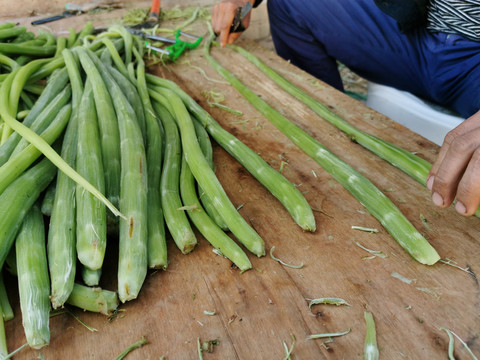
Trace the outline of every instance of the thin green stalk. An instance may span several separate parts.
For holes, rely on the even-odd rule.
[[[51,101],[29,126],[30,129],[38,134],[42,133],[51,125],[53,120],[57,117],[60,111],[66,106],[71,107],[69,104],[71,100],[71,87],[68,85],[55,97]],[[18,136],[19,140],[11,153],[10,158],[11,158],[18,154],[30,144],[27,140]],[[5,149],[5,157],[6,157],[8,149],[6,144]],[[15,141],[17,140],[14,139],[11,144],[12,148]],[[9,139],[15,137],[15,134],[12,134]],[[6,143],[10,143],[8,139]]]
[[[116,67],[122,74],[123,75],[128,78],[128,71],[126,66],[118,51],[115,46],[111,40],[103,36],[102,41],[106,47],[107,51],[109,52],[112,59],[115,64]]]
[[[124,62],[127,68],[132,61],[133,53],[133,38],[132,34],[127,31],[124,27],[118,25],[114,25],[109,28],[109,32],[118,33],[123,39],[125,44],[124,53],[125,60]]]
[[[0,29],[0,39],[2,42],[9,38],[16,37],[26,32],[26,27],[24,26],[15,26],[15,27],[3,29]]]
[[[162,165],[164,152],[163,147],[163,137],[160,122],[156,115],[150,100],[147,87],[144,61],[139,51],[134,46],[133,50],[137,60],[137,87],[143,106],[145,112],[146,128],[146,152],[148,168],[148,235],[148,263],[150,268],[161,268],[166,269],[168,265],[166,237],[163,211],[161,201],[160,189],[159,185],[161,181]]]
[[[30,144],[17,154],[13,155],[7,162],[0,167],[0,193],[2,193],[8,185],[17,178],[37,159],[43,154],[34,146]],[[70,118],[71,110],[71,105],[65,105],[52,122],[48,128],[39,135],[49,144],[52,144],[63,132]]]
[[[119,355],[117,356],[115,360],[121,360],[125,358],[130,352],[141,347],[147,343],[148,342],[145,337],[142,337],[142,339],[138,341],[131,345],[126,349]]]
[[[213,246],[234,263],[242,272],[252,268],[252,266],[248,258],[242,249],[214,223],[201,206],[196,193],[195,180],[184,156],[182,160],[180,183],[181,194],[184,206],[192,208],[187,213],[195,226],[207,240]]]
[[[52,181],[52,182],[47,188],[44,193],[43,198],[41,204],[41,211],[43,215],[49,217],[51,216],[56,192],[56,181]]]
[[[37,100],[34,106],[26,117],[22,122],[25,126],[30,127],[34,126],[35,123],[48,123],[67,102],[70,95],[66,93],[70,91],[69,86],[66,86],[68,81],[68,74],[66,69],[61,70],[49,80],[42,94]],[[0,145],[0,165],[3,165],[11,155],[18,143],[22,141],[22,137],[18,133],[14,132]],[[59,94],[64,94],[65,98],[62,96]],[[4,137],[8,137],[6,133]],[[41,120],[43,117],[45,120]],[[33,131],[38,132],[38,130]]]
[[[70,166],[64,161],[61,157],[49,144],[33,131],[15,119],[9,112],[10,109],[8,104],[9,92],[10,89],[3,82],[0,91],[0,115],[8,126],[32,143],[38,149],[54,164],[71,178],[102,201],[116,216],[122,216],[122,214],[116,209],[114,205],[110,203],[106,197],[81,176]],[[12,72],[9,76],[13,74]]]
[[[15,77],[19,70],[19,67],[9,74],[1,84],[0,90],[0,94],[2,93],[2,89],[4,89],[5,97],[5,101],[3,105],[3,111],[11,113],[9,114],[15,115],[17,110],[13,111],[10,107],[9,94],[13,85]],[[13,131],[7,120],[3,119],[3,125],[4,125],[2,133],[2,137],[0,140],[0,145],[4,145],[12,133]],[[0,118],[4,117],[0,112]]]
[[[87,36],[92,34],[94,30],[95,30],[92,22],[90,21],[85,24],[85,25],[79,33],[75,41],[72,46],[74,46],[73,47],[82,45],[83,39]]]
[[[30,95],[24,91],[22,91],[20,95],[20,98],[22,101],[17,109],[30,109],[33,107],[34,103],[34,101]]]
[[[372,183],[360,173],[332,153],[316,140],[299,127],[291,122],[247,87],[237,78],[218,63],[209,53],[210,45],[212,37],[211,36],[204,49],[204,54],[209,64],[233,86],[275,126],[295,144],[327,171],[367,209],[411,256],[421,263],[431,265],[437,262],[440,258],[437,252],[428,242],[413,226],[394,204]]]
[[[263,185],[278,199],[291,215],[296,223],[303,229],[307,231],[315,231],[316,227],[315,220],[312,209],[304,197],[296,187],[282,175],[276,171],[269,165],[255,152],[234,136],[220,126],[210,114],[206,111],[176,84],[173,82],[149,75],[148,80],[153,84],[170,89],[180,96],[182,100],[190,111],[200,122],[214,139],[230,154],[238,161]]]
[[[9,108],[12,114],[17,114],[19,100],[24,87],[28,80],[31,75],[41,67],[51,60],[44,59],[40,59],[38,60],[34,60],[23,66],[18,68],[18,71],[15,72],[15,77],[12,82],[10,90],[9,99]]]
[[[10,68],[10,72],[16,69],[20,66],[15,60],[3,54],[0,54],[0,64],[3,64],[9,67]]]
[[[8,355],[8,350],[6,337],[6,333],[4,323],[4,317],[0,315],[0,358],[3,359]],[[0,311],[4,312],[3,311],[1,304],[0,305]]]
[[[198,142],[193,124],[192,119],[181,98],[169,89],[159,89],[161,95],[165,97],[170,104],[174,112],[174,116],[178,124],[182,144],[182,148],[191,171],[199,184],[203,188],[214,203],[217,204],[219,211],[222,215],[228,227],[238,240],[247,247],[247,249],[258,256],[265,256],[265,246],[263,240],[238,212],[229,199],[220,183],[204,156]]]
[[[67,39],[67,48],[71,48],[74,46],[77,36],[77,34],[74,28],[69,28],[69,35]]]
[[[322,338],[326,338],[337,337],[347,335],[350,331],[350,329],[347,330],[343,332],[322,333],[312,334],[307,337],[307,340],[318,339]]]
[[[2,270],[4,270],[16,277],[18,275],[17,272],[16,256],[14,247],[12,247],[6,257]],[[13,310],[11,314],[11,315],[13,319]]]
[[[213,151],[210,139],[208,134],[204,126],[200,124],[199,120],[193,119],[197,138],[198,138],[199,144],[205,157],[213,171],[215,171],[215,165],[213,159]],[[199,194],[198,196],[204,207],[206,212],[219,227],[224,231],[228,231],[228,227],[216,208],[215,205],[206,194],[204,190],[200,186],[198,190]]]
[[[2,309],[1,315],[2,314],[1,318],[5,321],[8,321],[14,318],[14,314],[8,298],[8,294],[5,287],[4,280],[3,271],[1,271],[0,274],[0,305]]]
[[[449,359],[455,359],[454,354],[454,340],[453,336],[457,338],[464,347],[467,352],[473,360],[478,360],[477,356],[474,354],[465,341],[462,340],[457,334],[450,330],[446,328],[443,327],[439,329],[441,330],[445,330],[447,333],[449,337],[449,346],[448,351],[449,355]]]
[[[36,57],[44,57],[53,56],[56,51],[56,46],[52,45],[53,46],[36,46],[20,44],[8,43],[0,43],[0,52],[4,54],[21,55],[28,55]]]
[[[63,37],[64,36],[59,36],[57,39],[56,51],[54,57],[61,56],[62,52],[67,46],[67,38]]]
[[[163,125],[165,132],[165,151],[160,184],[162,207],[166,224],[175,243],[182,253],[186,254],[192,251],[197,244],[197,240],[186,215],[181,209],[183,205],[180,197],[179,182],[181,163],[182,151],[180,138],[176,124],[170,113],[161,105],[156,101],[152,104],[156,112]],[[155,100],[159,99],[158,96]]]

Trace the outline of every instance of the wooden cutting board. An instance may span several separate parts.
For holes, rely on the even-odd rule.
[[[284,341],[289,347],[295,337],[292,359],[362,359],[365,333],[364,311],[372,312],[377,326],[377,339],[382,359],[447,359],[448,341],[444,326],[459,335],[476,354],[480,354],[480,307],[479,286],[476,274],[480,258],[480,219],[462,217],[452,209],[439,209],[432,204],[429,192],[419,184],[358,145],[303,105],[282,91],[239,55],[228,49],[215,48],[214,56],[264,99],[340,157],[365,175],[389,197],[427,238],[443,258],[451,259],[460,267],[470,269],[471,274],[441,263],[428,267],[415,262],[364,208],[327,173],[286,138],[208,67],[199,50],[189,52],[175,65],[151,67],[150,71],[175,81],[213,115],[221,125],[248,145],[296,185],[315,210],[317,229],[314,233],[303,232],[292,220],[279,202],[219,146],[215,145],[216,172],[227,193],[242,214],[266,241],[267,253],[275,245],[275,256],[290,264],[305,263],[302,269],[285,267],[268,256],[260,258],[249,255],[254,268],[242,274],[227,260],[214,254],[210,245],[199,235],[199,245],[190,255],[182,255],[170,241],[168,270],[149,273],[139,298],[121,306],[121,311],[113,318],[79,311],[75,312],[81,320],[98,331],[91,332],[68,314],[59,315],[51,319],[51,345],[39,351],[24,349],[15,359],[55,359],[113,359],[131,344],[145,336],[149,344],[130,353],[128,359],[197,359],[197,339],[219,341],[212,353],[204,353],[204,359],[285,359]],[[336,112],[361,129],[401,146],[432,162],[437,154],[438,147],[373,110],[324,84],[252,42],[240,43],[293,82],[329,106]],[[9,349],[13,350],[25,343],[16,289],[12,288],[11,297],[17,316],[6,324]],[[241,116],[208,106],[205,91],[221,92],[225,97],[223,104],[243,112]],[[102,286],[115,290],[115,250],[113,245]],[[351,306],[317,305],[309,309],[307,299],[334,297],[345,299]],[[326,339],[306,340],[309,334],[347,331],[351,332],[330,342]],[[370,249],[383,251],[387,258],[369,258],[370,254],[357,246],[357,242]],[[455,353],[458,359],[467,359],[469,354],[456,342]],[[353,225],[379,229],[377,234],[352,229]]]

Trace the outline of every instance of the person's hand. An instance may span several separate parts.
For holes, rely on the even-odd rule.
[[[438,156],[430,171],[427,181],[427,186],[432,192],[432,199],[435,204],[444,208],[449,206],[455,199],[455,207],[458,213],[467,216],[474,214],[480,202],[480,112],[477,112],[446,135]]]
[[[211,21],[214,32],[219,36],[220,45],[224,46],[227,44],[231,44],[238,39],[242,32],[234,33],[230,33],[230,29],[237,10],[239,7],[243,7],[247,2],[251,2],[253,5],[253,0],[225,0],[211,8]],[[242,22],[242,23],[246,30],[248,27],[250,21],[251,11],[245,17]]]

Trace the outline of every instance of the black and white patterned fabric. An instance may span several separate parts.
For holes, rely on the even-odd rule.
[[[480,41],[480,0],[431,0],[428,11],[427,20],[428,22],[427,27],[428,31],[458,34],[475,41]]]

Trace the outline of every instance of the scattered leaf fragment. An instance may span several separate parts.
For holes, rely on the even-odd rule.
[[[126,349],[118,356],[117,355],[116,360],[120,360],[125,358],[126,355],[132,351],[136,349],[141,347],[147,343],[147,341],[145,337],[142,337],[142,339],[138,341],[131,345]]]
[[[343,332],[322,333],[308,335],[309,336],[305,339],[308,340],[323,338],[327,338],[343,336],[349,333],[350,331],[350,329],[347,330]]]
[[[288,264],[277,258],[273,255],[274,249],[275,251],[275,246],[273,246],[270,251],[270,255],[272,259],[280,263],[285,266],[292,268],[299,269],[303,267],[304,265],[303,261],[302,263],[298,265],[294,265]]]
[[[333,298],[325,297],[327,298],[322,298],[312,299],[309,303],[309,308],[311,309],[312,306],[319,304],[324,304],[340,306],[343,305],[350,306],[344,299],[338,298]]]

